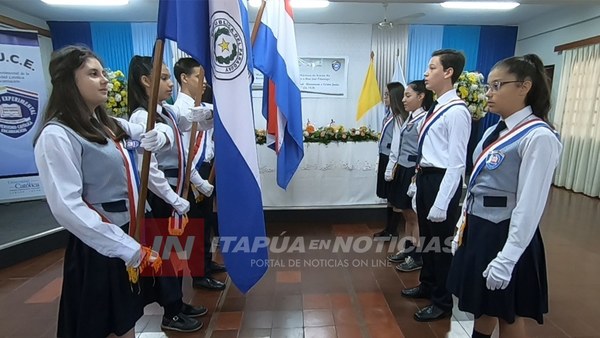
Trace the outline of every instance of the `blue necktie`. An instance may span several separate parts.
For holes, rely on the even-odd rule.
[[[507,128],[507,127],[506,123],[502,120],[496,125],[496,127],[488,136],[485,140],[484,140],[482,149],[485,149],[491,144],[499,138],[500,132]]]

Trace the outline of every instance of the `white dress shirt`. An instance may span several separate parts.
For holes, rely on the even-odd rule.
[[[34,148],[34,154],[40,177],[51,211],[58,223],[90,247],[94,249],[104,256],[121,258],[126,264],[132,262],[136,259],[141,245],[127,234],[117,225],[103,221],[98,213],[90,208],[82,199],[83,181],[81,169],[81,145],[77,143],[72,143],[65,129],[57,125],[48,125],[42,130]],[[143,132],[144,127],[132,125],[121,119],[119,122],[133,139],[136,132]]]
[[[442,210],[447,210],[450,201],[454,195],[464,173],[468,141],[470,136],[471,126],[471,115],[467,108],[462,106],[453,106],[440,117],[436,122],[432,124],[423,140],[422,153],[420,164],[421,167],[433,167],[446,169],[444,176],[434,203],[434,206]],[[458,98],[456,91],[453,89],[441,95],[437,100],[439,105],[447,103],[451,100]],[[425,119],[421,120],[422,125]]]
[[[206,130],[204,136],[203,134],[202,146],[194,160],[194,166],[200,158],[202,147],[204,147],[204,143],[206,143],[204,161],[209,162],[213,159],[214,155],[214,142],[212,138],[213,134],[213,128]],[[175,107],[180,111],[186,111],[194,107],[195,103],[194,99],[185,93],[179,92],[176,100],[173,105]],[[191,131],[182,132],[185,146],[189,145],[191,135]],[[202,105],[206,105],[204,102]]]
[[[192,123],[179,112],[190,110],[182,110],[178,107],[170,104],[171,111],[174,112],[174,117],[177,123],[177,127],[182,131],[186,128],[187,131],[191,130]],[[137,109],[130,117],[129,122],[137,124],[141,124],[145,126],[147,121],[148,113],[145,109]],[[202,178],[194,167],[192,165],[190,180],[195,186],[200,186],[204,180]],[[175,131],[170,128],[167,124],[157,123],[157,125],[163,125],[167,127],[171,134],[172,139],[171,143],[171,147],[165,147],[160,150],[167,151],[178,151],[176,148],[176,143],[174,140],[174,136]],[[183,140],[184,157],[184,161],[187,161],[187,154],[189,143],[189,137],[187,143]],[[175,186],[177,185],[177,177],[169,177],[167,179],[170,185]],[[159,104],[157,107],[157,112],[162,113],[162,108]],[[141,156],[139,156],[139,165],[141,165]],[[163,200],[167,201],[164,197]]]
[[[522,160],[519,171],[516,201],[516,206],[512,212],[507,240],[502,251],[503,256],[515,262],[519,261],[520,257],[529,244],[539,224],[544,210],[554,174],[555,168],[557,167],[562,149],[562,144],[554,133],[547,128],[542,127],[534,129],[522,138],[518,150]],[[507,126],[505,130],[501,132],[500,136],[504,135],[521,123],[536,118],[529,106],[504,119]],[[482,141],[490,134],[494,127],[490,127],[483,136]]]

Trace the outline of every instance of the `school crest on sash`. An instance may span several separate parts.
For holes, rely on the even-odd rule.
[[[503,152],[499,151],[492,151],[487,155],[486,160],[486,168],[489,170],[494,170],[498,168],[501,164],[505,158],[505,154]]]
[[[140,145],[141,144],[140,141],[136,140],[127,139],[124,143],[124,145],[125,149],[130,150],[136,150]]]

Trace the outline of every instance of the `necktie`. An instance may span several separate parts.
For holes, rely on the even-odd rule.
[[[485,140],[483,143],[483,148],[481,149],[485,149],[491,144],[499,138],[500,132],[507,128],[506,124],[502,119],[496,126],[496,127]]]
[[[426,118],[429,118],[432,114],[434,112],[436,105],[437,107],[438,101],[436,101],[438,100],[434,101],[427,113]]]

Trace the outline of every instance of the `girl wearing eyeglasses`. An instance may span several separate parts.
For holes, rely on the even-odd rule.
[[[458,230],[452,244],[454,256],[448,280],[448,289],[459,298],[459,309],[475,314],[475,323],[472,337],[490,337],[498,324],[500,337],[525,338],[524,317],[532,318],[542,325],[544,315],[548,310],[548,296],[544,248],[539,228],[539,223],[544,210],[553,176],[562,148],[559,138],[548,120],[550,105],[550,93],[542,62],[537,55],[530,54],[522,57],[512,57],[498,62],[489,74],[487,92],[489,110],[501,116],[501,120],[485,132],[473,155],[474,166],[463,208],[463,216],[457,225]]]

